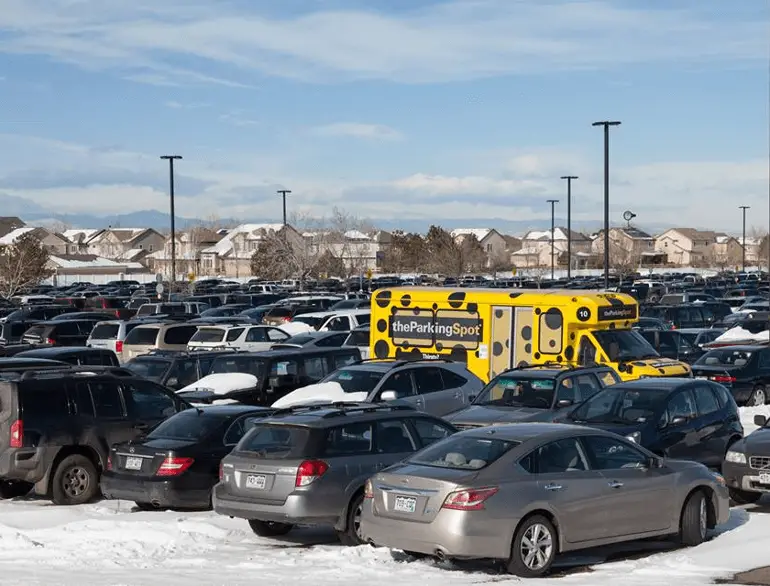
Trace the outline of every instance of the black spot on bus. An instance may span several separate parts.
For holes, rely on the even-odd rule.
[[[545,323],[548,328],[555,331],[561,329],[563,324],[563,315],[561,311],[557,308],[549,308],[545,315]]]
[[[569,346],[565,348],[564,353],[565,358],[569,361],[573,360],[574,354],[574,348],[571,346]]]
[[[524,347],[524,351],[526,354],[530,354],[532,351],[532,347],[531,343],[527,343]]]
[[[450,307],[455,308],[455,309],[460,308],[466,297],[466,293],[462,291],[457,291],[452,293],[448,296],[448,300]]]
[[[397,313],[398,309],[397,307],[393,306],[391,306],[390,311],[392,315],[395,315]]]
[[[527,361],[523,360],[517,364],[517,368],[521,368],[524,367],[529,366],[529,363]]]
[[[614,323],[610,323],[609,325],[609,329],[613,330],[616,329],[616,324]]]
[[[576,335],[574,332],[569,334],[571,335],[569,336],[572,341],[576,340]]]
[[[449,354],[449,359],[453,361],[467,363],[467,349],[461,346],[455,346],[451,351],[450,356]]]
[[[534,359],[537,360],[539,360],[541,358],[541,354],[539,353],[535,353],[534,355]]]
[[[493,347],[493,355],[496,356],[500,356],[503,354],[504,350],[502,343],[498,342],[494,342]]]
[[[522,293],[518,292],[512,292],[514,293],[510,293],[509,296],[510,298],[514,299],[522,295]]]
[[[384,308],[388,306],[391,302],[392,294],[390,290],[384,290],[377,293],[375,297],[376,302],[379,307]]]
[[[540,315],[542,312],[543,311],[539,308],[536,308],[534,311],[534,312],[536,315]]]
[[[421,312],[422,311],[418,308],[413,308],[413,314],[415,315],[419,315]]]
[[[618,306],[623,305],[623,302],[615,297],[614,296],[610,297],[606,297],[606,298],[612,306]]]
[[[521,333],[522,339],[527,340],[531,340],[532,336],[532,330],[531,326],[524,326],[521,331]]]
[[[505,342],[505,346],[506,348],[510,348],[510,339],[506,339]]]
[[[477,349],[474,353],[474,356],[477,358],[481,357],[480,356],[479,352]]]
[[[375,343],[374,348],[374,353],[376,358],[383,359],[388,357],[389,351],[389,347],[388,343],[384,340],[380,340]]]
[[[434,311],[438,309],[438,305],[437,303],[433,303],[432,306],[432,308]]]
[[[406,294],[401,297],[400,302],[404,307],[408,307],[411,303],[411,296],[408,294]]]
[[[478,313],[478,307],[477,303],[468,303],[467,308],[466,308],[469,313]]]
[[[549,347],[554,348],[556,347],[556,341],[552,339],[550,340],[549,341]]]
[[[563,357],[560,355],[559,354],[556,358],[556,361],[560,363],[563,361]]]
[[[500,319],[503,317],[503,310],[499,309],[496,309],[495,312],[495,318]]]
[[[439,342],[436,342],[435,346],[438,351],[442,351],[444,348],[444,347],[443,343]]]
[[[380,333],[384,333],[387,330],[388,326],[387,322],[385,319],[382,319],[378,320],[376,325],[377,329]]]
[[[625,328],[630,327],[631,323],[630,321],[625,321],[624,324]]]

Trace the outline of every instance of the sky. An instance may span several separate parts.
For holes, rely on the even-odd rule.
[[[557,223],[563,223],[567,205],[564,175],[579,175],[573,186],[573,220],[602,222],[603,134],[592,121],[621,120],[610,134],[611,222],[621,223],[623,210],[634,211],[638,225],[665,223],[737,232],[741,227],[740,205],[748,205],[748,227],[767,230],[770,51],[770,8],[765,0],[169,0],[0,0],[0,200],[58,212],[112,215],[168,207],[168,169],[160,154],[183,155],[176,167],[176,211],[181,217],[277,220],[282,216],[278,189],[290,189],[289,213],[323,217],[333,206],[372,222],[404,218],[485,228],[496,219],[539,222],[550,219],[549,199],[557,199]]]

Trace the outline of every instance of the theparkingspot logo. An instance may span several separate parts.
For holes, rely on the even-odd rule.
[[[482,335],[482,323],[478,315],[461,311],[439,310],[434,313],[430,311],[422,311],[418,314],[408,310],[392,315],[390,321],[390,334],[395,343],[420,341],[427,343],[419,345],[431,345],[435,343],[450,344],[465,343],[476,344],[480,342]]]

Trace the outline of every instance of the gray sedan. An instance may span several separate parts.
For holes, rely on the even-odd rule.
[[[539,577],[548,572],[557,554],[611,543],[661,536],[675,536],[684,545],[693,546],[705,541],[707,530],[729,519],[729,497],[723,478],[695,462],[661,459],[620,436],[584,427],[543,423],[524,423],[469,430],[441,440],[371,478],[367,484],[360,532],[368,543],[402,550],[415,557],[433,556],[441,559],[486,558],[506,560],[508,571],[522,577]]]

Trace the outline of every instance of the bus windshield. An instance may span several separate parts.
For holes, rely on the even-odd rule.
[[[659,358],[660,356],[646,339],[636,331],[632,330],[619,330],[610,330],[594,331],[593,334],[602,349],[607,355],[611,362],[621,362],[652,358]]]

